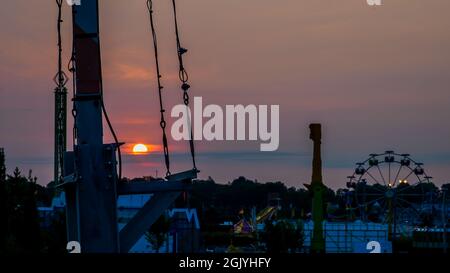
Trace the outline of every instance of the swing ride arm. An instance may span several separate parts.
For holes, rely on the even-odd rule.
[[[187,191],[190,183],[197,173],[184,173],[172,176],[163,181],[151,182],[119,182],[120,178],[117,173],[117,166],[116,155],[120,146],[107,116],[103,101],[100,48],[98,6],[98,0],[83,0],[81,5],[72,5],[73,21],[73,54],[72,59],[74,82],[74,129],[76,141],[73,152],[67,152],[65,156],[64,183],[60,186],[64,189],[66,196],[66,209],[68,241],[79,241],[82,253],[109,253],[128,252],[134,244],[165,211],[183,191]],[[119,233],[117,211],[117,199],[119,195],[128,195],[130,194],[152,194],[150,199]],[[117,143],[103,144],[103,114]]]
[[[118,184],[118,194],[121,195],[144,194],[148,194],[164,192],[168,192],[179,191],[177,192],[187,191],[191,189],[190,181],[176,181],[172,180],[168,181],[163,180],[159,181],[151,181],[153,182],[143,181],[123,182]]]

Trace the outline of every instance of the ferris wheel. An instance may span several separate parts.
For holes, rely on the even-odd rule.
[[[353,211],[354,217],[366,222],[375,222],[387,224],[389,227],[389,235],[398,234],[406,227],[413,227],[422,224],[422,215],[429,207],[428,205],[433,197],[431,182],[432,177],[428,176],[423,167],[423,164],[412,159],[409,154],[398,154],[393,151],[387,151],[381,154],[370,154],[366,160],[356,164],[357,166],[353,174],[348,177],[347,187],[351,196],[348,206],[349,211]]]

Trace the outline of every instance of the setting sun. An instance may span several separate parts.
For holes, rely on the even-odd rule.
[[[148,147],[146,145],[142,144],[136,144],[135,146],[134,144],[132,151],[134,152],[132,153],[139,154],[144,154],[148,152]]]

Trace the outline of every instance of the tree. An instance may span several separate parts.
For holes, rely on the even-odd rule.
[[[3,148],[0,148],[0,182],[5,182],[6,180],[6,166],[5,153]]]
[[[50,188],[45,188],[37,184],[37,179],[30,170],[27,177],[23,176],[20,170],[16,167],[11,175],[6,175],[5,156],[4,150],[0,147],[0,253],[35,253],[44,251],[54,253],[65,253],[66,231],[64,212],[59,213],[52,221],[51,227],[47,230],[41,230],[39,216],[37,208],[38,205],[49,206],[55,189]]]
[[[35,253],[40,251],[42,246],[41,241],[39,221],[39,217],[37,209],[37,204],[36,195],[38,187],[34,178],[30,180],[23,176],[21,174],[20,170],[16,167],[12,175],[8,175],[6,181],[7,197],[6,212],[4,217],[7,219],[6,229],[6,233],[2,236],[5,241],[4,252]],[[29,176],[31,177],[31,171]]]
[[[303,246],[304,239],[303,224],[300,220],[294,225],[287,221],[283,220],[284,221],[278,221],[274,224],[271,220],[266,222],[264,238],[266,243],[268,253],[282,253],[295,252]]]
[[[441,190],[446,190],[449,194],[450,190],[450,183],[445,183],[447,184],[443,184],[441,187]]]
[[[0,253],[4,253],[6,250],[7,235],[8,229],[7,227],[8,223],[8,217],[9,217],[7,205],[7,192],[6,175],[5,156],[3,148],[0,148]]]
[[[167,235],[169,231],[171,223],[169,219],[164,215],[161,215],[158,219],[149,229],[146,233],[145,236],[146,240],[152,245],[153,249],[156,253],[159,253],[159,250],[166,240],[167,239]]]

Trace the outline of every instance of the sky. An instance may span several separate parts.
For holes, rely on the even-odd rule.
[[[365,160],[369,154],[393,150],[399,153],[409,153],[416,160],[425,163],[424,168],[436,184],[450,182],[450,127],[447,120],[450,115],[450,19],[448,15],[450,0],[383,0],[383,5],[378,7],[368,6],[365,0],[177,0],[182,43],[189,50],[184,63],[189,73],[192,96],[202,96],[204,104],[280,105],[280,146],[277,152],[259,152],[259,142],[198,141],[196,145],[201,179],[210,176],[223,184],[241,175],[260,181],[282,181],[291,186],[299,187],[310,182],[312,143],[309,139],[308,124],[317,122],[323,125],[323,171],[325,184],[334,188],[344,187],[348,175],[353,174],[355,163]],[[6,150],[8,173],[17,165],[25,174],[30,168],[44,186],[52,179],[53,133],[53,77],[57,72],[56,5],[54,0],[6,0],[0,6],[0,144]],[[126,177],[137,177],[164,173],[163,158],[159,152],[138,156],[130,154],[130,147],[137,142],[157,146],[161,144],[161,135],[152,42],[145,0],[100,0],[100,24],[105,101],[111,119],[121,141],[128,143],[125,148],[123,172]],[[177,59],[171,1],[154,0],[155,16],[165,94],[163,99],[167,109],[182,102],[177,73]],[[188,144],[169,139],[173,172],[190,169]],[[63,30],[64,61],[68,61],[71,48],[71,9],[65,4]],[[68,115],[68,148],[72,149],[72,117]],[[105,127],[105,141],[113,141]],[[168,118],[170,126],[174,119]]]

